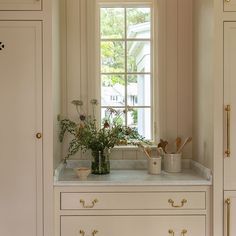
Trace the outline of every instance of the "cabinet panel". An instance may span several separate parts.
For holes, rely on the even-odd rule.
[[[236,0],[224,0],[224,11],[236,11]]]
[[[41,10],[42,2],[42,0],[0,0],[0,10]]]
[[[97,235],[106,236],[119,236],[123,235],[136,236],[142,236],[146,235],[151,236],[162,235],[171,236],[175,235],[188,236],[188,235],[195,236],[205,236],[205,216],[61,216],[61,236],[78,236],[89,235],[93,236]]]
[[[235,225],[236,219],[236,191],[225,191],[224,194],[225,203],[224,212],[224,235],[227,236],[229,235],[232,236],[236,235],[236,223]]]
[[[178,210],[201,209],[205,209],[206,205],[205,200],[206,196],[205,192],[157,192],[147,193],[140,192],[136,193],[61,193],[61,209],[64,210],[76,209],[79,210],[84,209],[89,210],[93,209],[97,210],[102,209],[151,209],[173,209]]]
[[[0,69],[1,73],[0,80],[0,107],[1,111],[0,124],[0,142],[1,146],[0,151],[0,184],[1,188],[0,199],[0,235],[9,236],[17,235],[22,236],[31,235],[29,236],[43,235],[41,231],[42,217],[42,139],[36,139],[36,133],[42,131],[42,59],[41,22],[19,21],[0,21]]]
[[[224,150],[226,151],[228,145],[230,153],[228,158],[225,154],[224,163],[224,190],[236,190],[236,173],[235,169],[236,165],[236,131],[235,133],[236,127],[236,95],[235,91],[236,87],[236,22],[226,22],[224,25],[224,106],[230,105],[230,111],[228,111],[228,120],[227,117],[227,111],[225,111],[224,128]],[[228,129],[226,128],[228,124]]]

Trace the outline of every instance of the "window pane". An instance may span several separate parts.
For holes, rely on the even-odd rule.
[[[127,115],[127,125],[130,127],[136,128],[138,130],[139,134],[143,136],[147,139],[151,139],[151,109],[149,108],[132,108],[134,109],[130,109]]]
[[[127,45],[127,64],[128,72],[150,72],[150,42],[148,41],[142,42],[144,41],[135,41],[131,42],[128,42]]]
[[[123,75],[102,75],[101,82],[101,105],[104,106],[124,106],[125,104],[125,80]]]
[[[128,80],[127,87],[127,102],[128,106],[150,106],[151,88],[150,79],[150,75],[128,75],[127,80]]]
[[[114,41],[116,42],[109,41],[105,41],[107,42],[101,42],[101,72],[104,73],[125,72],[125,53],[124,42]]]
[[[113,122],[117,124],[124,125],[125,125],[125,122],[124,109],[105,108],[102,108],[101,111],[102,124],[107,120],[108,120],[110,124],[111,123]],[[109,109],[111,110],[108,110]]]
[[[101,31],[101,38],[105,39],[108,38],[112,39],[117,38],[115,39],[120,38],[118,39],[124,38],[125,25],[124,8],[101,8],[101,19],[100,23]]]
[[[128,8],[127,11],[127,38],[150,38],[150,19],[151,17],[150,12],[150,8]]]

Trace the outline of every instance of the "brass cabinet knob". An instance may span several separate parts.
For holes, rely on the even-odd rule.
[[[36,136],[37,139],[41,139],[42,138],[42,134],[41,133],[37,133]]]
[[[227,1],[227,3],[231,1],[232,0],[225,0],[226,3]]]

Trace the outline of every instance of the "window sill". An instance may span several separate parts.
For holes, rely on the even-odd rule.
[[[119,145],[118,147],[118,145],[113,148],[113,149],[117,151],[127,151],[127,150],[131,151],[135,151],[139,150],[139,147],[134,145]],[[157,147],[157,145],[147,145],[152,149],[156,149]]]

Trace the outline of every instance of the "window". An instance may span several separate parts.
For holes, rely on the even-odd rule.
[[[153,139],[153,93],[152,89],[153,81],[153,67],[152,54],[153,50],[152,41],[152,7],[141,5],[131,5],[122,7],[113,5],[108,7],[100,6],[100,69],[101,91],[101,119],[106,118],[106,112],[107,108],[111,108],[122,114],[118,121],[128,126],[137,128],[139,133],[148,139]]]

